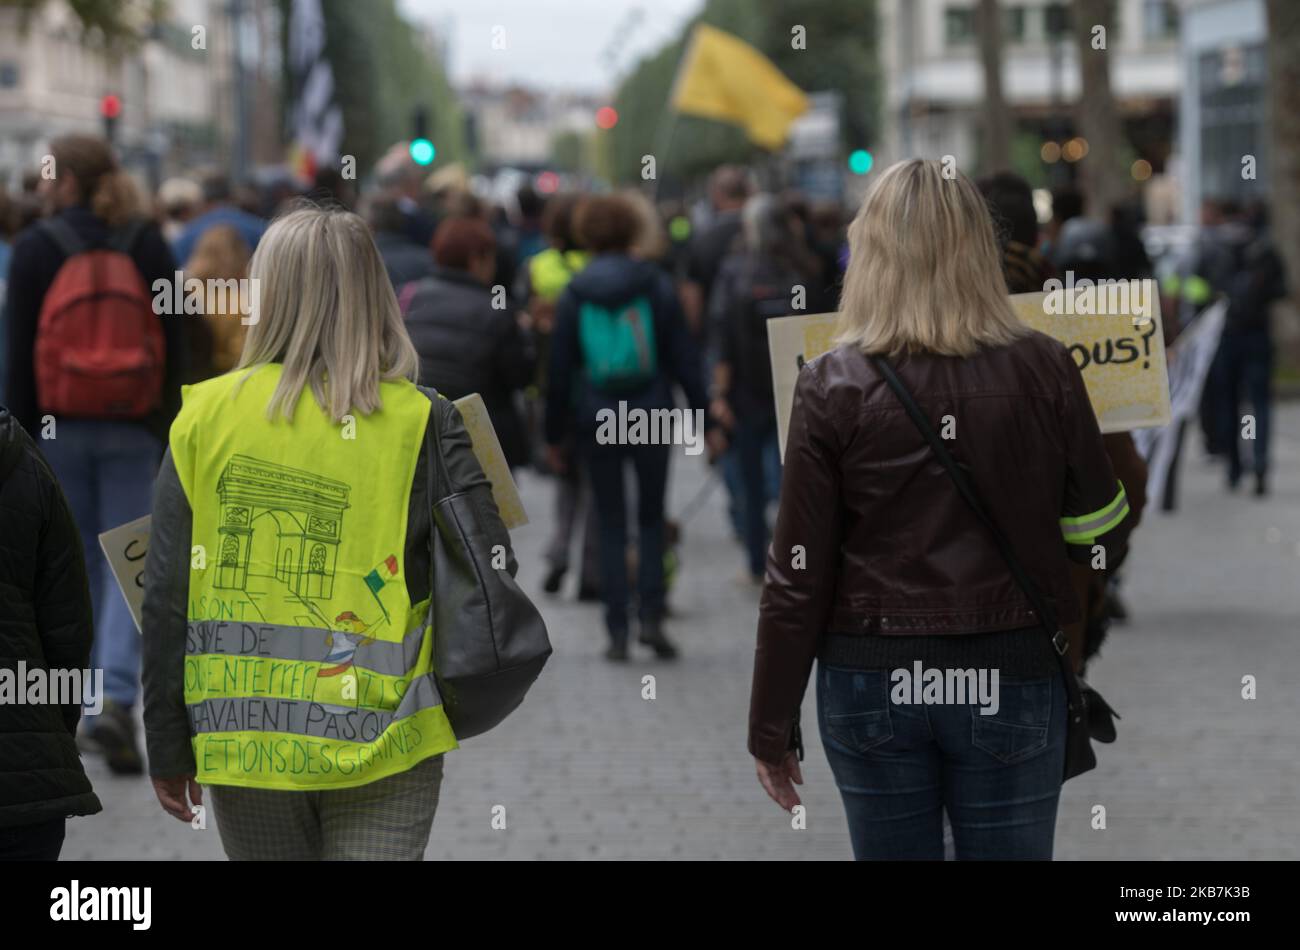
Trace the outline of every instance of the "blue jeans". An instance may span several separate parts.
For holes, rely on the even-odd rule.
[[[769,533],[766,512],[768,502],[780,496],[780,459],[776,423],[773,418],[754,422],[738,419],[733,434],[735,442],[734,451],[727,454],[735,457],[741,488],[739,493],[741,532],[746,547],[748,570],[752,575],[761,576],[765,570]]]
[[[984,717],[975,705],[904,705],[891,702],[890,670],[850,670],[819,663],[817,688],[818,716],[822,741],[844,803],[855,857],[859,860],[943,859],[943,812],[947,812],[958,860],[1050,860],[1064,763],[1067,718],[1065,688],[1059,674],[1045,679],[1000,678],[998,712]]]
[[[104,670],[104,694],[123,707],[134,704],[140,688],[140,636],[99,543],[98,534],[151,513],[152,488],[162,451],[158,442],[142,425],[115,421],[68,419],[56,421],[55,438],[37,441],[60,483],[81,536],[95,620],[91,667]]]
[[[606,625],[611,634],[623,635],[628,629],[629,586],[626,554],[628,533],[624,475],[625,464],[630,462],[636,477],[638,549],[637,593],[640,619],[659,619],[662,615],[665,596],[664,559],[664,514],[670,445],[608,445],[592,444],[586,454],[599,531],[602,595],[606,610]]]
[[[1248,400],[1255,418],[1255,430],[1253,444],[1253,472],[1258,475],[1267,474],[1271,421],[1271,376],[1273,357],[1272,343],[1266,330],[1241,333],[1224,333],[1212,370],[1215,384],[1216,418],[1216,442],[1228,456],[1230,482],[1235,485],[1241,476],[1243,468],[1241,456],[1242,407],[1243,397]]]

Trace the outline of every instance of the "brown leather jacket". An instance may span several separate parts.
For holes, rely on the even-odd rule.
[[[777,764],[788,749],[813,660],[824,633],[901,635],[925,633],[958,635],[1032,627],[1037,621],[983,525],[974,516],[892,392],[860,351],[842,346],[808,363],[798,377],[787,439],[780,506],[762,594],[750,714],[749,749],[755,757]],[[1069,558],[1087,563],[1094,544],[1121,546],[1128,532],[1127,504],[1108,457],[1079,371],[1063,345],[1035,331],[1019,341],[963,359],[920,354],[894,360],[895,368],[959,463],[965,465],[985,505],[1063,624],[1078,620],[1081,612],[1070,581]]]

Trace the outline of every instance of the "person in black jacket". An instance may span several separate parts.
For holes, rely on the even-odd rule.
[[[596,257],[570,281],[556,305],[544,430],[552,469],[562,472],[570,465],[565,446],[571,442],[590,475],[598,518],[602,572],[601,589],[610,641],[608,659],[627,660],[629,590],[626,563],[627,523],[623,478],[625,463],[631,463],[637,478],[638,575],[637,584],[640,639],[664,659],[677,655],[661,628],[664,603],[664,512],[670,445],[600,438],[601,418],[629,411],[651,413],[674,409],[673,383],[684,389],[691,412],[705,415],[707,403],[698,350],[692,340],[669,275],[654,264],[628,255],[641,225],[636,210],[621,196],[605,196],[589,199],[577,212],[576,228],[581,242]],[[598,382],[582,332],[593,307],[609,314],[622,313],[624,318],[644,304],[650,308],[654,356],[647,380],[633,388],[612,389]],[[710,420],[710,453],[716,449]]]
[[[95,609],[96,631],[93,666],[104,671],[106,698],[101,716],[88,715],[82,725],[85,749],[104,753],[110,769],[119,774],[140,774],[143,770],[132,709],[139,692],[139,634],[98,545],[98,534],[148,514],[151,487],[168,429],[180,406],[180,389],[188,371],[187,315],[159,315],[165,342],[163,391],[159,406],[145,417],[128,419],[52,416],[39,404],[35,372],[35,354],[42,304],[66,258],[56,239],[41,226],[26,229],[14,246],[8,287],[9,409],[31,435],[40,432],[43,453],[56,474],[80,531]],[[55,219],[69,228],[84,247],[101,248],[130,224],[137,224],[129,253],[153,301],[171,298],[177,268],[161,232],[153,223],[139,222],[137,194],[104,139],[72,134],[51,143],[54,177],[40,181],[44,197],[56,208]]]
[[[28,677],[19,678],[20,662],[29,675],[39,669],[51,683],[50,672],[88,669],[93,635],[90,595],[78,532],[57,481],[31,439],[8,410],[0,406],[0,521],[5,527],[0,539],[0,675],[22,690]],[[62,847],[66,817],[96,814],[103,809],[82,768],[74,736],[81,713],[80,696],[56,706],[57,697],[47,694],[45,703],[0,702],[0,859],[56,860]]]
[[[488,286],[496,267],[496,243],[489,225],[479,219],[459,217],[446,220],[438,227],[433,240],[434,274],[413,285],[405,309],[407,330],[420,356],[420,381],[452,400],[477,392],[481,395],[510,467],[527,464],[530,453],[528,435],[515,401],[516,395],[533,380],[535,353],[531,333],[521,328],[516,312],[509,307],[503,290]]]
[[[406,285],[431,275],[434,270],[434,264],[429,248],[412,240],[406,233],[407,222],[395,198],[379,195],[368,200],[365,207],[365,216],[395,292],[400,294]]]
[[[769,537],[766,515],[768,503],[779,497],[780,461],[767,320],[792,315],[798,295],[806,298],[798,305],[806,312],[821,313],[826,306],[816,297],[808,308],[808,288],[817,294],[819,275],[813,272],[794,222],[774,196],[762,193],[749,199],[742,212],[741,246],[724,260],[713,283],[708,322],[713,369],[711,412],[728,431],[729,451],[722,464],[730,466],[739,490],[740,523],[747,555],[747,571],[738,580],[756,591],[762,584]]]

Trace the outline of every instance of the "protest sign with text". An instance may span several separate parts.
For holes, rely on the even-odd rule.
[[[1170,417],[1169,385],[1158,299],[1153,281],[1116,282],[1112,285],[1091,285],[1083,281],[1038,293],[1011,295],[1012,306],[1024,322],[1064,343],[1081,371],[1102,432],[1117,432],[1167,424]],[[796,378],[802,365],[833,348],[838,314],[828,313],[778,318],[767,321],[780,445],[783,455]]]

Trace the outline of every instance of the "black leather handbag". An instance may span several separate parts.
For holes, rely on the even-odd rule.
[[[1016,557],[1007,539],[984,508],[972,482],[951,454],[886,358],[872,354],[871,361],[899,400],[916,428],[924,436],[964,499],[991,534],[1014,579],[1031,603],[1051,642],[1057,656],[1068,699],[1068,725],[1063,781],[1095,768],[1097,761],[1091,745],[1092,737],[1104,742],[1113,741],[1116,735],[1113,719],[1120,718],[1098,693],[1079,680],[1068,655],[1069,642],[1054,613]]]
[[[471,494],[453,491],[442,451],[437,393],[420,387],[433,401],[426,440],[428,490],[433,519],[430,535],[430,620],[433,637],[433,667],[449,722],[458,741],[479,735],[495,727],[520,705],[552,652],[542,615],[506,569],[493,567],[493,547]]]

